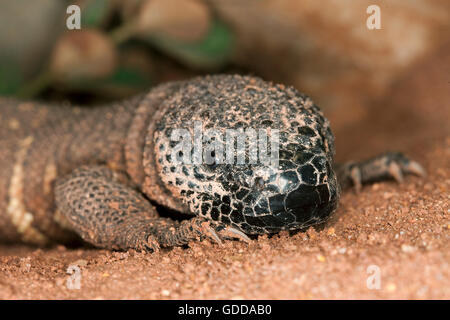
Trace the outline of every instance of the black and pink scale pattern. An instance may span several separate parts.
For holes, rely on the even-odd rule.
[[[230,225],[248,234],[260,234],[301,228],[324,221],[336,209],[339,192],[337,181],[331,166],[334,152],[334,139],[328,122],[309,98],[294,89],[281,86],[273,86],[259,79],[248,77],[226,76],[195,80],[166,101],[167,105],[190,106],[183,108],[168,108],[161,121],[164,125],[159,126],[155,132],[155,152],[161,179],[181,197],[195,214],[220,224]],[[201,121],[204,129],[212,128],[219,129],[225,138],[225,129],[252,128],[256,130],[260,128],[279,130],[279,166],[275,168],[259,163],[255,164],[229,164],[225,163],[203,164],[181,164],[172,162],[172,149],[176,145],[171,139],[172,130],[182,128],[189,130],[194,140],[194,121]],[[225,140],[221,139],[222,149],[226,151]],[[249,159],[247,147],[246,159]]]

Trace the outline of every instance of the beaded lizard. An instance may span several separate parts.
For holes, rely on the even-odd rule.
[[[341,189],[352,185],[359,189],[363,183],[390,178],[401,181],[404,173],[425,174],[421,166],[399,153],[387,153],[363,162],[334,165],[334,138],[328,121],[311,99],[293,88],[269,83],[255,77],[232,75],[215,75],[159,85],[147,94],[113,104],[91,108],[74,107],[69,105],[55,106],[0,98],[0,239],[4,241],[20,241],[41,245],[70,241],[78,236],[95,246],[113,249],[157,250],[161,247],[183,245],[190,241],[207,238],[217,241],[233,238],[249,241],[248,235],[299,229],[325,221],[337,207]],[[265,163],[232,164],[222,162],[211,152],[212,162],[174,164],[171,160],[175,146],[171,136],[174,128],[185,128],[192,134],[195,121],[201,121],[202,129],[214,128],[222,132],[226,129],[263,128],[278,132],[278,165],[269,169]],[[170,209],[184,214],[191,219],[178,220],[160,215],[155,207]],[[246,160],[249,156],[248,150],[243,153]],[[224,142],[217,138],[210,141]]]

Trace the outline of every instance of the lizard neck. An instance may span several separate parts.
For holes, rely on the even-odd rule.
[[[187,208],[177,199],[173,197],[172,193],[168,190],[161,178],[160,174],[157,170],[155,153],[154,136],[155,130],[160,123],[161,118],[170,106],[165,103],[168,97],[176,93],[179,87],[179,83],[170,83],[161,85],[153,89],[139,101],[136,108],[127,133],[125,147],[125,155],[126,171],[134,183],[139,186],[142,192],[159,204],[180,212],[186,212]]]

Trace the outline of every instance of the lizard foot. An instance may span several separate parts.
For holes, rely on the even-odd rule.
[[[214,242],[220,245],[222,244],[221,238],[217,234],[214,228],[211,224],[211,222],[203,218],[195,217],[191,219],[183,221],[177,225],[169,226],[155,230],[156,237],[160,246],[168,247],[186,244],[191,241],[197,241],[205,239],[209,239]]]
[[[160,246],[156,238],[152,235],[149,235],[146,242],[143,246],[145,250],[146,251],[157,252],[160,250]]]
[[[423,177],[427,175],[423,167],[417,162],[410,159],[401,153],[397,152],[388,152],[378,156],[362,162],[357,163],[353,162],[348,163],[342,166],[338,170],[338,178],[340,181],[343,188],[352,185],[358,193],[361,189],[363,184],[390,179],[394,179],[399,183],[403,183],[405,174],[412,174]]]

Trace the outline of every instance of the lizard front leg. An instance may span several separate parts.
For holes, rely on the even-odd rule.
[[[86,241],[96,246],[111,249],[124,249],[133,248],[139,250],[146,250],[157,251],[161,246],[165,247],[183,245],[190,241],[206,237],[217,239],[217,236],[207,221],[200,218],[195,218],[181,222],[159,217],[155,209],[148,200],[131,185],[125,175],[115,172],[104,166],[80,167],[69,175],[57,181],[55,191],[57,209],[67,221],[68,225],[72,229]]]
[[[425,171],[420,164],[410,159],[401,153],[399,152],[387,152],[377,156],[361,162],[350,162],[340,165],[336,165],[336,171],[341,188],[345,189],[351,186],[355,187],[356,191],[360,190],[363,184],[394,178],[398,182],[403,182],[403,174],[414,174],[420,176],[425,176]]]

